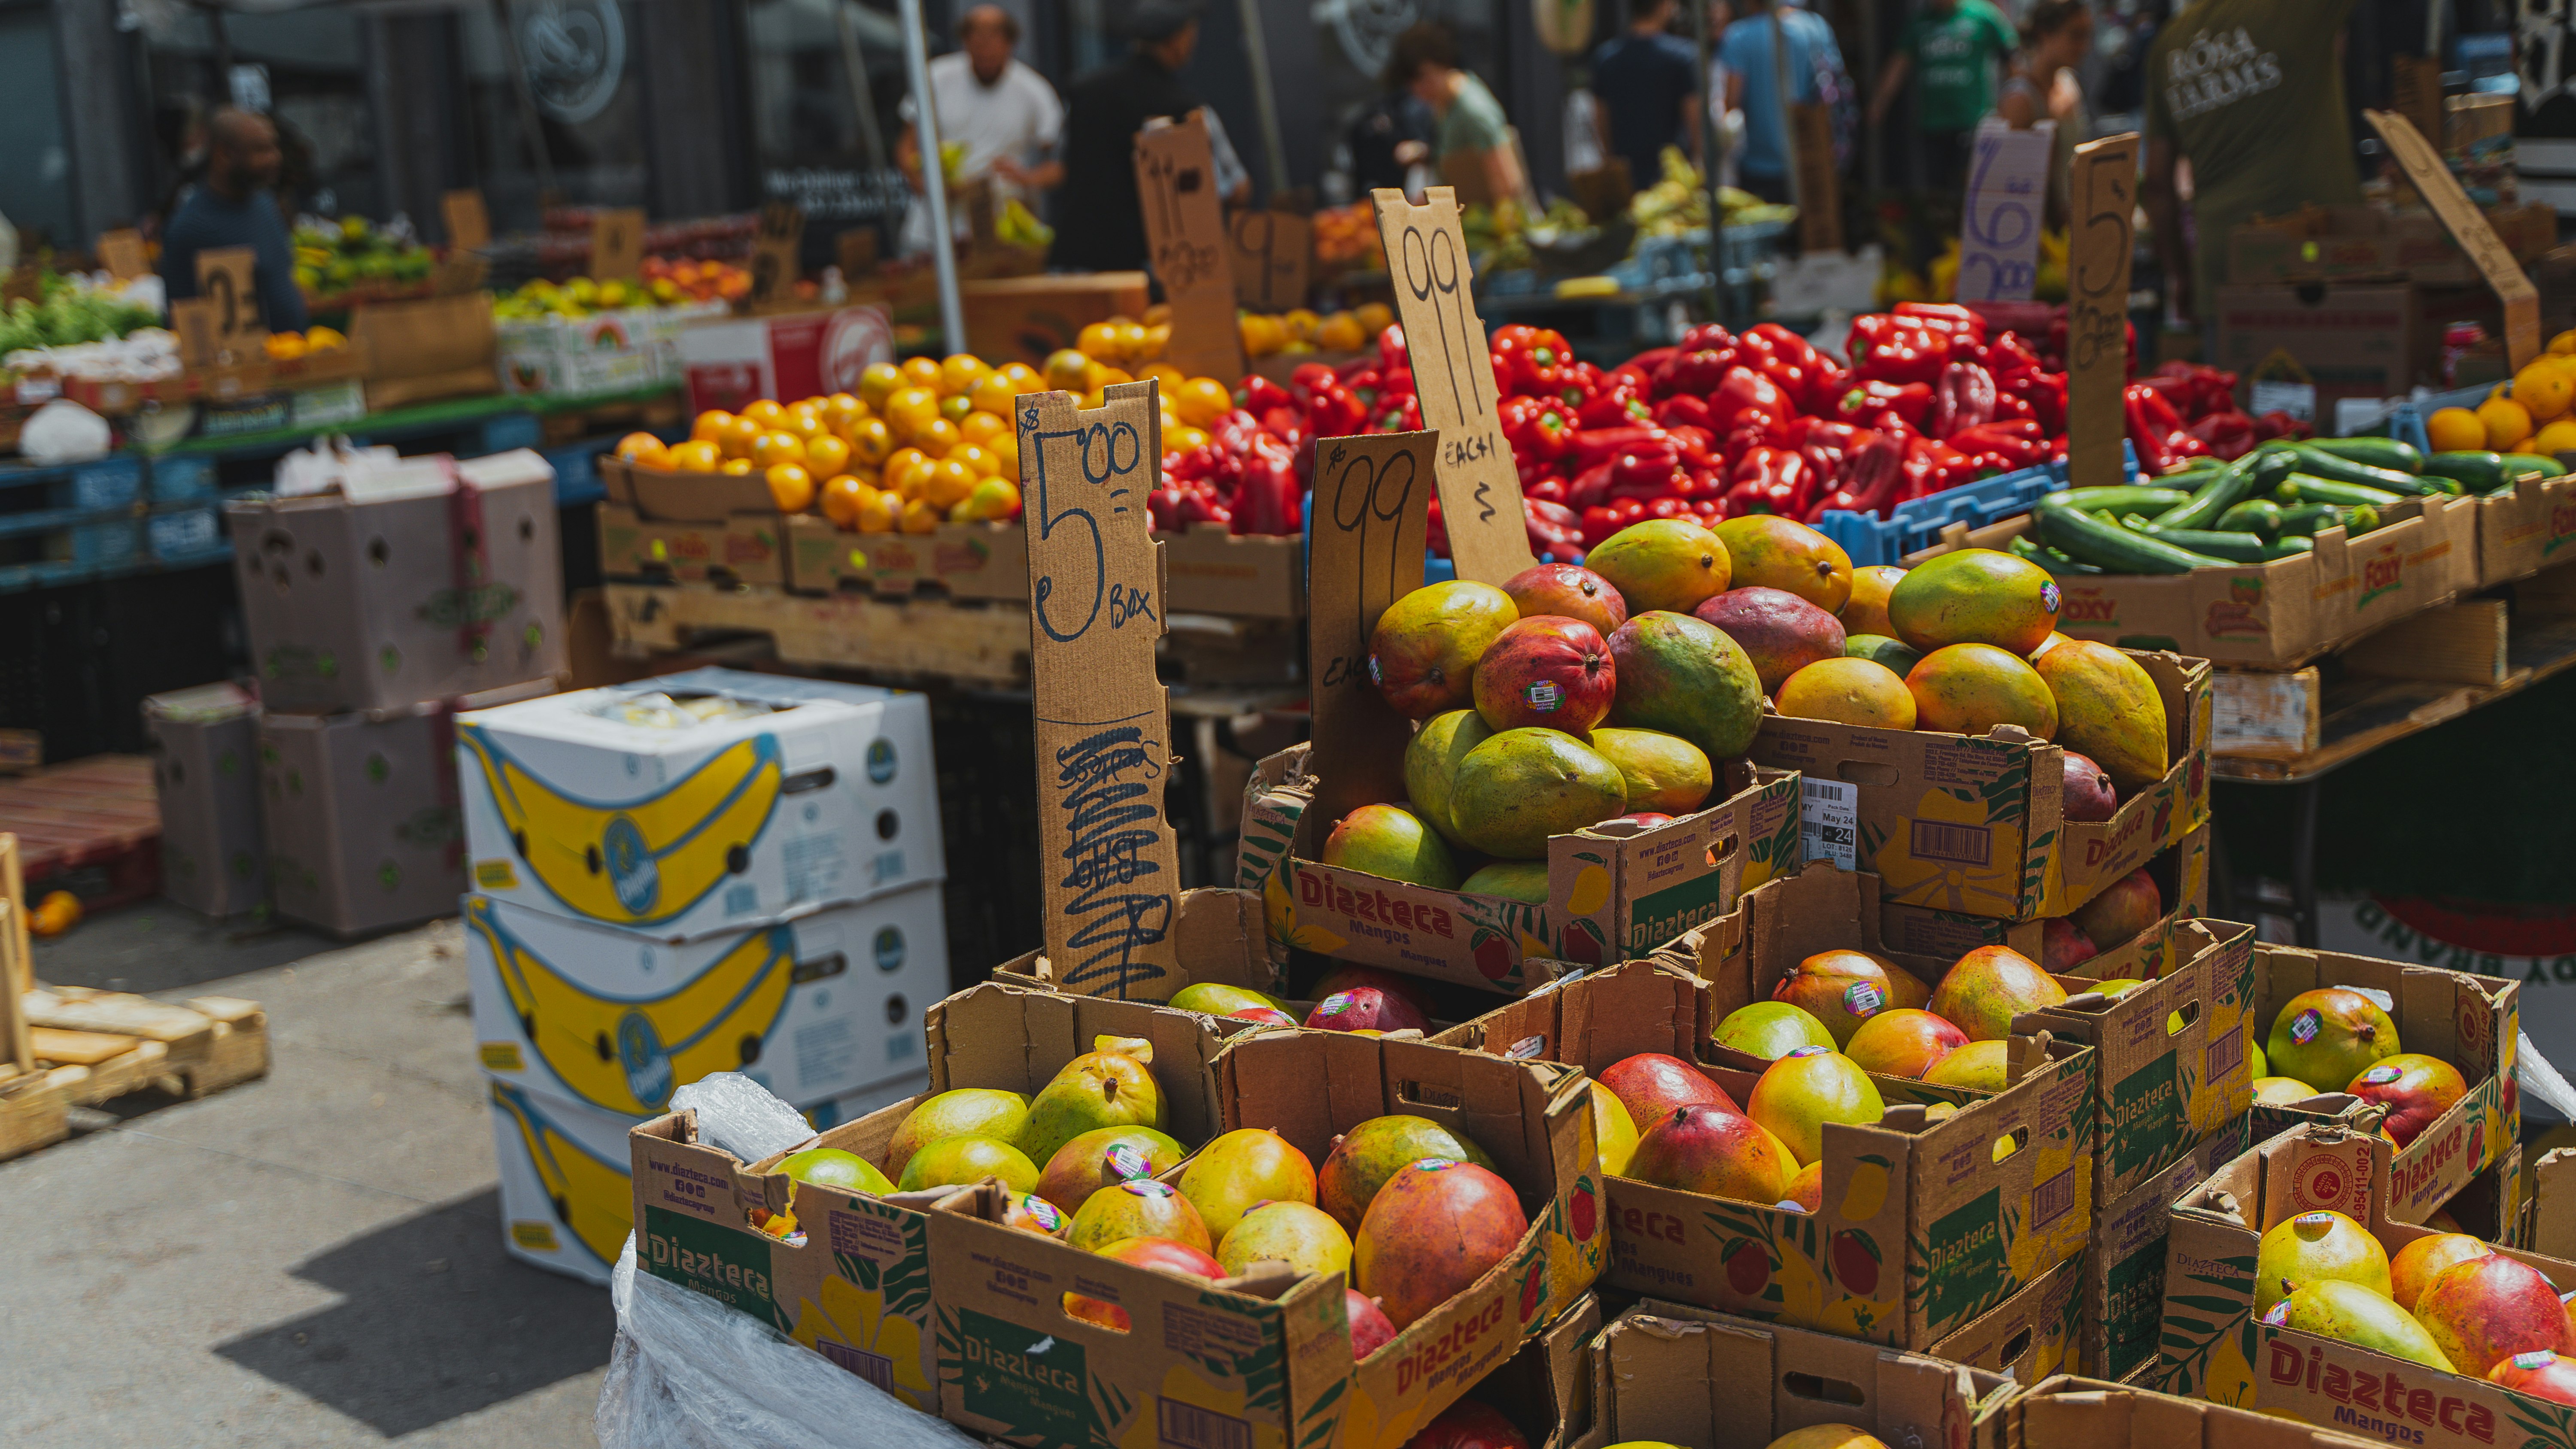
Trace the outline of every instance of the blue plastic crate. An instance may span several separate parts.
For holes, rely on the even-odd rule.
[[[604,484],[597,471],[597,457],[613,445],[595,439],[542,451],[542,455],[553,468],[555,475],[555,497],[558,506],[573,506],[599,501],[605,497]]]
[[[146,540],[151,558],[164,563],[200,562],[228,555],[230,547],[222,535],[217,510],[214,506],[189,506],[154,513],[146,519]]]
[[[1994,476],[1895,506],[1891,517],[1883,520],[1871,514],[1828,509],[1819,520],[1818,529],[1844,549],[1854,567],[1901,564],[1907,555],[1938,543],[1943,530],[1954,523],[1977,529],[2026,512],[2040,496],[2066,486],[2066,472],[2063,464],[2048,464]],[[2128,478],[2140,477],[2133,447],[2123,440],[2123,460]]]
[[[218,491],[217,465],[213,457],[202,455],[171,455],[152,459],[149,472],[150,495],[155,503],[190,502],[213,499]]]
[[[140,457],[124,454],[80,466],[72,471],[70,506],[85,512],[129,507],[141,496],[143,467]]]

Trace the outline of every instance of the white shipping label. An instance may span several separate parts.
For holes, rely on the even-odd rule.
[[[2265,380],[2258,379],[2252,383],[2251,392],[2252,412],[2258,416],[2276,410],[2304,422],[2314,423],[2317,400],[2314,383]]]
[[[1801,826],[1802,859],[1807,862],[1830,860],[1841,870],[1856,869],[1857,784],[1819,779],[1802,775]]]

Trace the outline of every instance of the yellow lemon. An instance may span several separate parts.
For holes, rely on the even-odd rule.
[[[2553,336],[2547,345],[2546,352],[2551,355],[2566,356],[2576,356],[2576,329],[2570,329]]]
[[[2493,396],[2479,406],[2475,413],[2485,429],[2485,447],[2497,451],[2508,451],[2516,442],[2532,433],[2533,420],[2530,411],[2521,403],[2509,397]]]
[[[2535,436],[2530,447],[2526,450],[2544,456],[2553,456],[2566,451],[2576,451],[2576,418],[2562,418],[2543,426]]]
[[[2481,450],[2487,447],[2487,434],[2485,425],[2478,414],[2468,409],[2454,406],[2436,410],[2426,421],[2428,439],[2434,451],[2458,451]]]
[[[2544,422],[2565,415],[2572,398],[2576,398],[2576,384],[2559,365],[2536,360],[2522,369],[2515,376],[2513,398],[2523,405],[2535,422]]]

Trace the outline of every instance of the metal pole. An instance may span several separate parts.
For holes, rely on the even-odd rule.
[[[903,26],[907,80],[915,105],[915,125],[923,178],[923,190],[934,240],[932,250],[945,346],[950,353],[965,351],[966,343],[953,242],[950,226],[937,118],[927,75],[928,56],[922,0],[899,0],[899,22]]]
[[[1260,126],[1270,193],[1273,197],[1288,189],[1288,175],[1269,66],[1258,0],[1238,0],[1244,35],[1244,48],[1251,75],[1257,119]]]
[[[836,0],[834,9],[840,47],[859,124],[862,143],[872,170],[882,172],[888,164],[875,109],[872,89],[852,14],[853,0]]]
[[[1691,0],[1697,59],[1697,76],[1702,96],[1698,115],[1701,170],[1708,217],[1708,272],[1710,279],[1710,318],[1727,324],[1730,313],[1725,273],[1719,188],[1721,130],[1716,119],[1716,109],[1724,106],[1724,95],[1715,93],[1712,84],[1713,39],[1710,33],[1708,9],[1710,0]]]
[[[505,59],[510,69],[522,125],[525,131],[539,182],[539,210],[559,204],[562,200],[534,92],[518,42],[508,0],[491,0]]]

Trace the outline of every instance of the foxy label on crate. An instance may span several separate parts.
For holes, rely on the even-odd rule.
[[[639,1125],[629,1134],[639,1269],[727,1302],[926,1413],[938,1411],[928,1208],[956,1191],[952,1184],[881,1195],[795,1179],[781,1167],[787,1154],[746,1164],[699,1138],[694,1114],[674,1112]],[[1147,1042],[1165,1130],[1178,1139],[1203,1142],[1219,1128],[1214,1069],[1219,1037],[1209,1019],[1190,1012],[988,983],[960,993],[932,1009],[924,1023],[930,1066],[929,1092],[827,1130],[801,1147],[845,1151],[899,1183],[912,1153],[910,1142],[934,1129],[912,1122],[917,1109],[951,1092],[970,1091],[984,1103],[1007,1100],[1026,1119],[1032,1099],[1105,1038]]]
[[[2377,1439],[2449,1449],[2563,1449],[2576,1444],[2576,1406],[2508,1388],[2489,1373],[2516,1367],[2521,1352],[2565,1347],[2570,1325],[2554,1284],[2576,1281],[2576,1264],[2498,1244],[2401,1287],[2394,1276],[2412,1244],[2441,1234],[2390,1217],[2390,1148],[2384,1140],[2331,1125],[2307,1125],[2275,1138],[2227,1164],[2173,1206],[2157,1387]],[[2291,1282],[2290,1262],[2316,1263],[2330,1242],[2343,1267],[2318,1268],[2314,1279]],[[2257,1266],[2290,1284],[2286,1296]],[[2414,1293],[2411,1310],[2395,1294]]]

